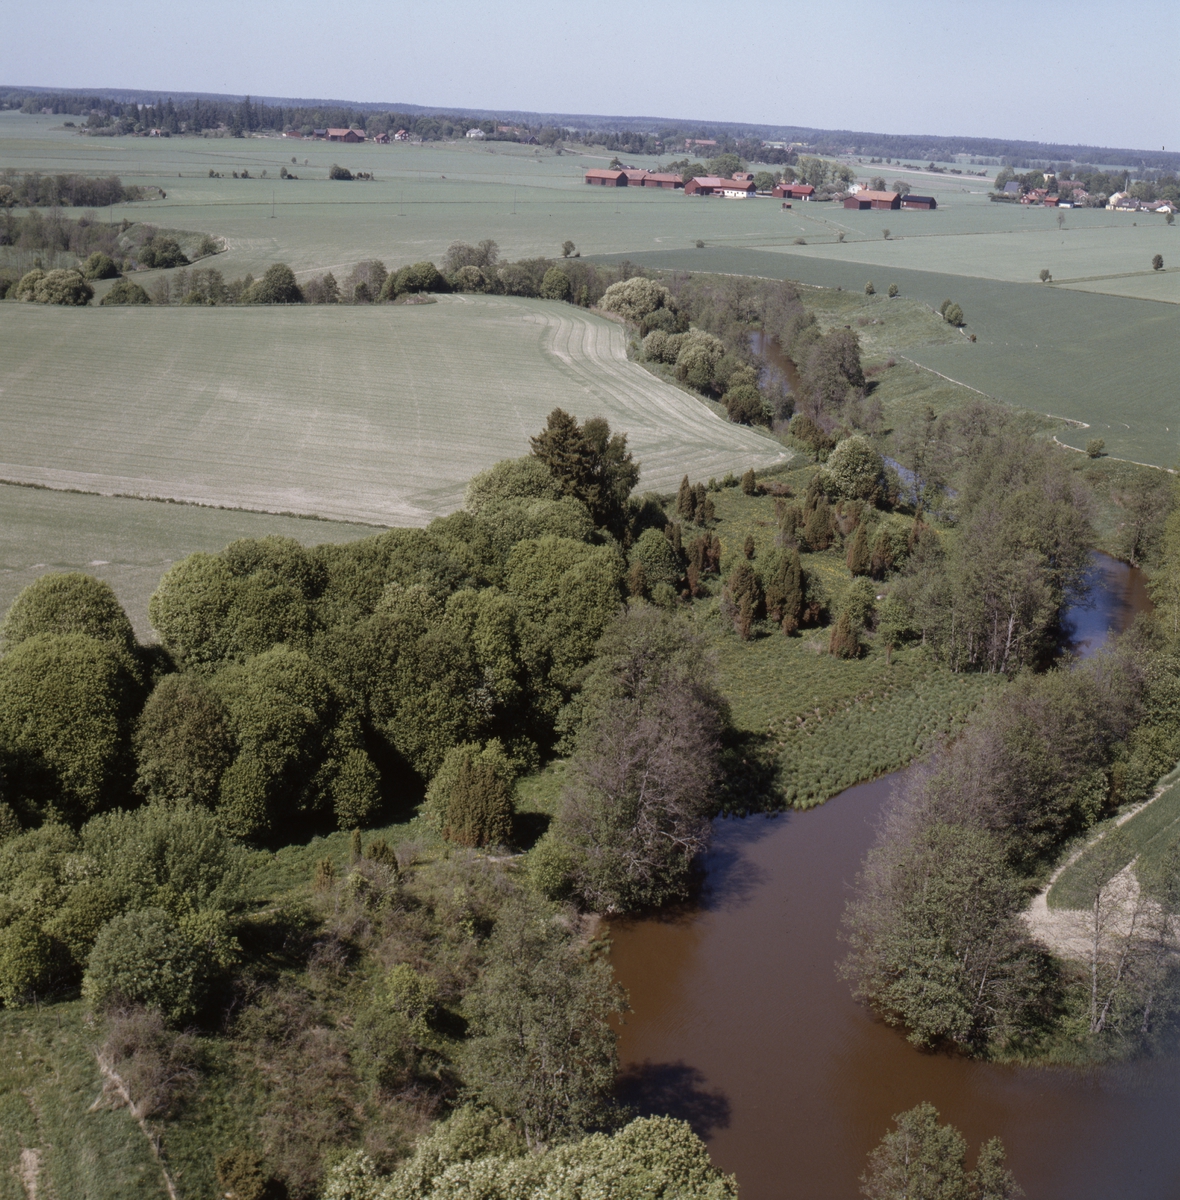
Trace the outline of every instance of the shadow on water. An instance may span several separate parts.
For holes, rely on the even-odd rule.
[[[646,1062],[631,1065],[621,1073],[617,1090],[618,1100],[641,1116],[665,1115],[686,1121],[700,1137],[707,1139],[728,1126],[731,1118],[731,1106],[729,1100],[720,1090],[707,1087],[704,1075],[700,1070],[683,1062],[661,1063]]]

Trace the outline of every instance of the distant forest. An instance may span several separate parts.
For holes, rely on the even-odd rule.
[[[475,126],[492,139],[519,140],[534,137],[542,144],[580,142],[634,155],[655,155],[683,148],[686,138],[716,141],[720,152],[734,152],[746,158],[787,162],[790,149],[762,151],[762,142],[797,143],[811,153],[922,161],[953,161],[958,154],[989,161],[983,164],[1025,169],[1059,164],[1126,167],[1141,178],[1158,171],[1180,171],[1180,153],[1001,139],[882,133],[716,122],[710,123],[654,117],[618,117],[461,109],[443,110],[418,106],[186,93],[168,95],[123,89],[100,92],[0,87],[0,108],[82,117],[89,133],[110,136],[157,128],[173,134],[221,129],[244,135],[250,132],[357,126],[370,135],[404,129],[420,140],[449,139]]]

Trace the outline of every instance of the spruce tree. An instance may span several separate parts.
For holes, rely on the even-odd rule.
[[[757,494],[757,483],[756,474],[753,468],[749,468],[743,475],[741,479],[741,489],[744,494],[748,496],[753,496]]]
[[[677,513],[683,519],[690,522],[693,518],[695,509],[695,503],[692,486],[686,474],[682,480],[679,488],[677,500]]]
[[[692,519],[696,524],[701,525],[705,523],[705,505],[708,498],[704,483],[697,483],[693,488],[693,512]]]
[[[874,579],[883,580],[888,572],[893,569],[894,563],[892,540],[887,527],[881,526],[873,543],[869,573]]]
[[[706,495],[703,505],[702,524],[707,525],[711,523],[715,520],[715,508],[714,503],[711,497]]]
[[[832,529],[831,512],[826,498],[820,496],[806,521],[803,532],[804,539],[808,547],[815,552],[825,550],[831,545]]]
[[[641,599],[647,597],[648,586],[645,572],[641,561],[637,558],[629,571],[627,579],[628,592],[632,598]]]
[[[858,658],[860,654],[860,646],[859,639],[847,612],[841,612],[830,636],[829,645],[829,653],[836,657],[843,659],[851,659]]]
[[[869,574],[872,566],[872,559],[865,524],[862,522],[858,524],[847,554],[847,565],[851,573],[855,576],[864,576]]]
[[[755,543],[752,535],[747,535],[745,539],[743,549],[744,557],[748,560],[753,560],[755,553]]]

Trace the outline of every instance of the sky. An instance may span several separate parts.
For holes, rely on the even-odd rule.
[[[47,5],[14,5],[6,11],[0,55],[0,84],[102,89],[112,87],[336,99],[535,112],[641,115],[882,132],[977,136],[1151,149],[1180,149],[1180,108],[1170,96],[1170,76],[1180,50],[1180,6],[1088,0],[752,0],[597,0],[592,5],[578,0],[418,0],[356,0],[340,8],[304,0],[205,0],[194,6],[137,0],[99,6],[91,0],[47,0]]]

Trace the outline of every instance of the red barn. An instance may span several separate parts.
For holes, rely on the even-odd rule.
[[[865,189],[844,199],[844,208],[862,210],[894,210],[901,208],[901,198],[898,192],[884,192]]]
[[[644,182],[649,173],[645,170],[637,169],[628,169],[624,168],[623,173],[627,179],[627,186],[644,186]]]
[[[811,200],[815,189],[810,185],[804,184],[783,182],[776,185],[771,194],[776,198],[807,201]]]
[[[681,176],[673,173],[648,173],[642,181],[643,187],[666,189],[670,190],[683,188],[685,184]]]
[[[612,187],[623,187],[628,186],[628,180],[626,172],[621,170],[589,169],[585,173],[584,182],[589,185]]]
[[[330,128],[326,130],[327,140],[334,142],[357,143],[363,142],[365,139],[364,135],[358,131],[352,129],[334,128]]]
[[[921,196],[910,194],[902,197],[901,204],[902,209],[932,210],[937,208],[937,202],[935,198],[930,196]]]

